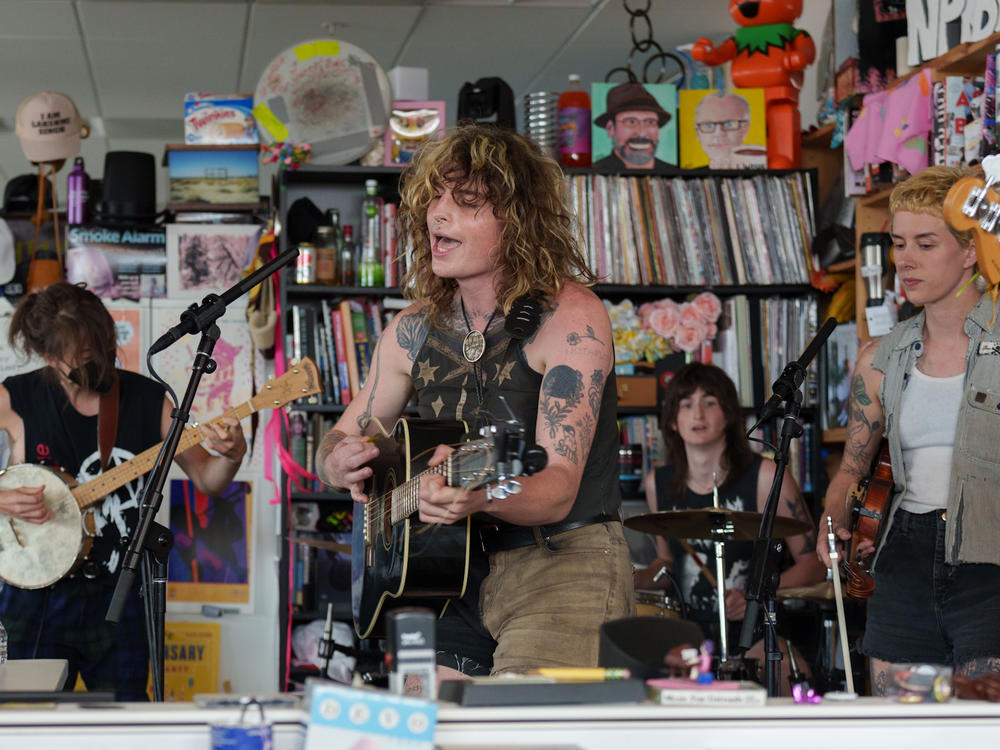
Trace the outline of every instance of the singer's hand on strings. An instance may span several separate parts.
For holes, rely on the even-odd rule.
[[[475,512],[485,509],[485,494],[483,490],[470,491],[462,488],[447,486],[444,475],[439,473],[427,473],[420,477],[419,502],[419,519],[426,523],[452,524],[465,518]],[[428,463],[428,467],[436,467],[445,461],[453,449],[444,445],[438,445]]]

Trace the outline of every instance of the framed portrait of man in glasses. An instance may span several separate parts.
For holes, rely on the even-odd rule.
[[[736,169],[765,168],[767,163],[765,99],[763,89],[741,88],[709,90],[682,90],[679,95],[680,166],[684,168]]]
[[[677,165],[677,92],[673,84],[644,84],[636,82],[619,83],[595,83],[591,85],[591,97],[594,117],[592,131],[592,166],[597,169],[618,171],[631,170],[663,170]]]

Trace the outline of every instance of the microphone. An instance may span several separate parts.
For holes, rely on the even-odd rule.
[[[151,356],[164,350],[184,336],[202,331],[225,312],[226,306],[216,294],[206,296],[201,306],[193,304],[180,314],[180,323],[173,326],[156,341],[150,348],[148,356]]]
[[[781,403],[790,400],[805,378],[808,366],[837,326],[836,318],[830,317],[824,323],[797,360],[788,364],[772,386],[773,395],[768,399],[760,413],[758,424],[762,423],[769,419],[776,414]]]
[[[525,295],[518,298],[513,302],[511,311],[505,322],[505,330],[513,339],[520,340],[526,339],[536,331],[540,323],[543,310],[541,303],[529,295]]]

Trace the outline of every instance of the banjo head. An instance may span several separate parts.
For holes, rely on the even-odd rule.
[[[28,464],[10,466],[0,473],[0,490],[9,490],[27,486],[45,486],[43,498],[53,516],[43,524],[28,523],[0,513],[0,578],[14,586],[26,589],[40,588],[53,584],[69,573],[77,562],[85,540],[82,523],[82,513],[71,491],[71,480],[63,473],[48,467]]]

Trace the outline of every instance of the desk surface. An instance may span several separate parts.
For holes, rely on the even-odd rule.
[[[991,747],[1000,732],[1000,704],[954,700],[948,703],[904,704],[884,699],[864,698],[848,702],[825,701],[818,705],[797,705],[789,699],[771,699],[766,706],[704,707],[641,705],[598,705],[484,708],[467,708],[444,704],[440,707],[434,743],[444,750],[475,748],[579,748],[586,750],[626,747],[638,750],[668,746],[711,750],[760,749],[783,750],[842,748],[845,739],[863,730],[866,746],[906,747],[910,750],[939,750],[943,747]],[[29,750],[68,748],[171,750],[183,746],[206,746],[210,724],[233,722],[240,716],[238,708],[202,709],[191,703],[136,704],[113,703],[84,705],[62,704],[0,707],[0,746]],[[308,717],[301,708],[270,708],[266,716],[273,726],[275,750],[302,750]]]

